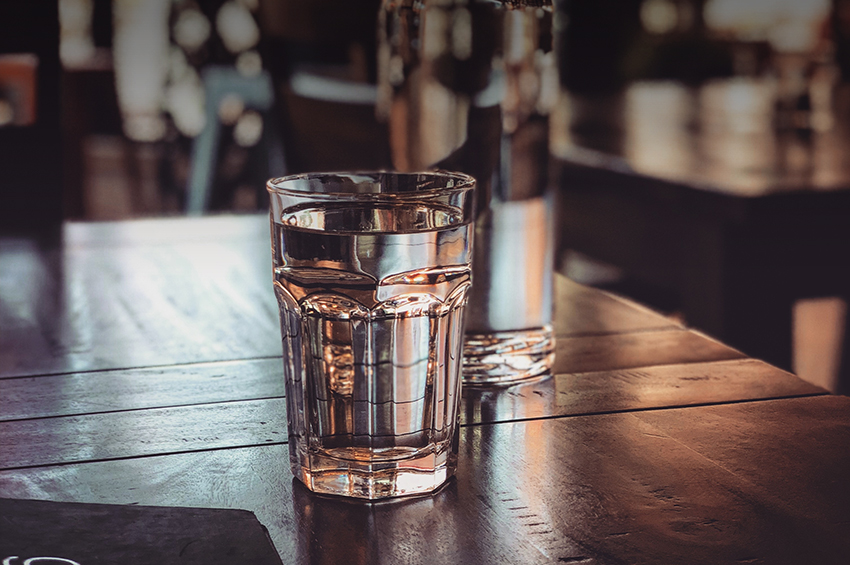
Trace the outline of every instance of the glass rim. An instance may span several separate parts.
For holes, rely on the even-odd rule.
[[[269,179],[266,184],[268,192],[275,194],[303,197],[353,199],[415,199],[444,196],[448,194],[471,191],[476,185],[476,179],[470,175],[460,172],[436,169],[421,171],[405,172],[390,170],[367,170],[312,172],[281,176]],[[333,177],[364,177],[363,181],[355,184],[380,183],[383,176],[410,177],[427,177],[455,179],[456,183],[452,186],[397,192],[314,191],[309,189],[310,182]],[[304,188],[296,188],[299,183],[304,183]]]

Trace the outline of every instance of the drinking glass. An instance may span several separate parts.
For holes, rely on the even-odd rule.
[[[291,467],[293,474],[314,492],[372,499],[431,492],[454,473],[457,454],[457,429],[465,308],[470,283],[474,178],[463,174],[438,171],[425,173],[366,172],[358,173],[312,173],[273,179],[267,183],[270,199],[274,285],[280,311]]]
[[[466,172],[477,179],[476,245],[465,342],[463,379],[466,385],[493,385],[510,384],[547,374],[554,359],[553,309],[554,261],[554,199],[548,178],[549,111],[557,100],[558,80],[552,42],[552,11],[551,0],[384,0],[379,15],[379,75],[377,113],[388,125],[393,164],[397,170],[446,169]]]

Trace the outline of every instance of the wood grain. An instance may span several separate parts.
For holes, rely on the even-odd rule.
[[[475,424],[557,416],[591,414],[743,401],[775,398],[826,394],[825,390],[760,361],[745,359],[738,360],[678,365],[668,365],[572,374],[562,374],[505,388],[466,388],[463,393],[461,417],[463,423]]]
[[[556,340],[556,356],[552,369],[553,374],[582,372],[640,367],[664,364],[676,364],[745,358],[744,354],[698,332],[679,329],[670,330],[641,332],[598,336],[568,337]]]
[[[243,508],[254,511],[268,529],[285,563],[553,563],[715,563],[843,564],[850,553],[850,524],[847,520],[850,462],[846,449],[850,436],[850,398],[824,396],[635,413],[561,418],[462,428],[458,477],[434,496],[376,504],[363,504],[311,495],[290,479],[285,444],[0,472],[0,495],[95,502]]]
[[[469,422],[492,421],[559,414],[575,414],[741,400],[824,393],[819,388],[761,362],[745,359],[737,361],[642,367],[577,374],[564,374],[507,388],[468,388],[463,395],[477,406],[465,416]],[[136,369],[1,379],[0,384],[0,422],[61,416],[86,415],[256,399],[282,398],[285,394],[279,358]],[[497,415],[481,420],[481,410]]]
[[[284,397],[284,387],[281,358],[272,358],[122,370],[0,379],[0,421],[33,418],[77,415],[242,400]]]
[[[846,410],[850,400],[843,396],[825,396],[820,398],[796,399],[792,402],[772,401],[755,404],[720,405],[693,412],[688,420],[653,412],[640,413],[637,417],[660,430],[675,441],[685,445],[745,482],[748,491],[769,494],[773,502],[801,520],[810,521],[817,539],[826,546],[830,546],[832,536],[842,537],[845,544],[850,544],[847,534],[850,523],[850,488],[836,474],[836,470],[850,468],[850,419]],[[805,485],[805,491],[801,493],[800,485]]]
[[[621,333],[653,329],[657,330],[682,328],[681,324],[659,313],[613,294],[579,284],[558,273],[555,277],[555,300],[556,306],[553,324],[556,337],[567,337]]]
[[[161,370],[137,370],[128,375],[109,372],[30,379],[8,379],[0,383],[4,406],[25,419],[12,419],[0,423],[0,468],[31,466],[261,444],[286,441],[286,417],[280,373],[277,367],[280,359],[261,362],[235,362]],[[752,359],[721,362],[648,367],[578,374],[565,374],[504,389],[465,389],[461,411],[463,423],[476,424],[530,418],[599,413],[819,394],[826,392],[794,376]],[[8,385],[22,385],[23,390],[6,395]],[[98,393],[109,389],[127,391],[127,395]]]
[[[281,399],[241,401],[195,406],[15,421],[0,423],[0,468],[61,464],[73,462],[120,458],[261,444],[287,441],[285,402]]]
[[[258,216],[191,221],[151,220],[97,224],[68,224],[60,249],[41,249],[30,242],[20,241],[0,247],[4,274],[0,279],[0,376],[19,376],[275,356],[281,353],[277,306],[271,287],[271,259],[267,222]]]

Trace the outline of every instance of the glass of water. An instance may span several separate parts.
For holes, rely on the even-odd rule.
[[[558,77],[552,42],[552,0],[448,0],[430,2],[418,0],[384,0],[379,15],[379,93],[377,113],[387,123],[393,166],[396,170],[449,169],[471,174],[477,179],[475,255],[465,342],[464,385],[507,385],[549,374],[554,358],[553,312],[555,207],[553,187],[548,178],[549,113],[558,99]]]
[[[423,173],[311,173],[269,180],[274,286],[280,309],[291,469],[294,475],[314,492],[372,499],[431,492],[453,474],[457,455],[457,429],[465,308],[470,281],[474,178],[463,174],[438,171]]]

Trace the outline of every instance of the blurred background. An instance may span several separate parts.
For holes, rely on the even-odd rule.
[[[377,21],[381,0],[31,0],[0,5],[0,230],[36,231],[66,220],[102,221],[152,216],[258,212],[267,209],[264,181],[271,176],[309,171],[392,168],[392,139],[376,108],[380,93]],[[850,102],[845,86],[850,79],[850,0],[563,0],[552,5],[559,84],[558,101],[550,117],[549,148],[556,159],[592,161],[670,183],[701,184],[710,192],[720,186],[736,197],[753,199],[772,191],[832,192],[850,189],[850,146],[847,133]],[[847,307],[839,292],[820,292],[793,302],[793,368],[801,377],[836,390]],[[694,323],[676,289],[639,276],[566,240],[559,251],[558,269],[577,280],[621,292],[688,323]],[[463,21],[457,20],[451,33],[464,34]],[[832,257],[843,269],[847,256]],[[675,213],[662,221],[676,225]]]

